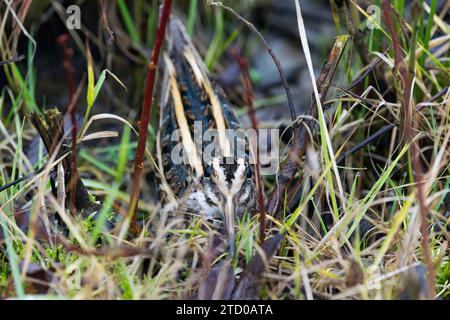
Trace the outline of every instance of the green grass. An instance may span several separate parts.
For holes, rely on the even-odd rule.
[[[125,25],[127,31],[131,39],[135,45],[140,46],[141,46],[141,42],[139,34],[137,28],[134,23],[131,15],[125,0],[117,0],[117,5],[120,13]]]
[[[50,184],[49,170],[0,192],[0,298],[24,298],[37,296],[32,279],[23,266],[30,264],[52,274],[52,288],[38,297],[46,299],[181,299],[195,292],[195,278],[204,271],[212,237],[217,231],[198,214],[188,221],[164,210],[158,200],[155,152],[159,119],[151,118],[155,125],[150,127],[139,212],[144,231],[136,235],[131,233],[126,222],[136,137],[134,114],[138,113],[137,101],[142,93],[140,84],[147,66],[132,57],[132,49],[151,48],[155,35],[158,13],[158,2],[136,5],[131,1],[116,0],[119,22],[124,34],[116,35],[121,46],[111,54],[111,66],[95,55],[96,60],[85,60],[85,53],[74,47],[74,55],[84,63],[82,73],[86,77],[84,98],[79,98],[79,113],[84,117],[78,138],[103,130],[116,130],[121,138],[109,138],[107,144],[79,142],[78,163],[84,185],[103,206],[95,215],[71,215],[67,207],[57,201]],[[400,146],[397,128],[336,164],[336,158],[385,125],[400,120],[399,103],[394,93],[387,102],[378,85],[366,78],[354,92],[368,101],[361,101],[338,90],[335,94],[330,91],[325,100],[333,100],[333,104],[324,111],[319,103],[315,138],[309,149],[317,158],[317,172],[309,168],[308,161],[302,162],[297,176],[298,200],[289,209],[290,194],[281,195],[281,219],[267,216],[267,239],[280,231],[286,237],[265,271],[258,299],[302,299],[319,294],[331,299],[395,299],[399,297],[406,272],[418,264],[426,266],[419,229],[418,204],[408,144]],[[38,163],[29,163],[28,149],[37,133],[28,119],[31,112],[40,112],[44,105],[53,103],[51,95],[45,98],[39,90],[40,68],[36,68],[31,40],[24,39],[28,54],[24,61],[2,66],[7,82],[0,95],[0,186],[45,165],[56,168],[59,158],[49,163],[41,141],[38,146]],[[441,227],[431,228],[429,243],[436,269],[436,294],[438,298],[450,299],[450,271],[447,244],[449,238],[446,197],[450,184],[448,157],[450,114],[446,94],[416,112],[421,152],[421,160],[427,179],[424,184],[426,201],[429,205],[428,223]],[[448,85],[448,52],[440,53],[431,46],[438,32],[448,35],[436,22],[439,16],[437,1],[431,0],[429,14],[423,10],[415,25],[411,20],[406,0],[396,0],[391,3],[413,33],[406,39],[398,28],[406,63],[415,76],[414,104],[422,103]],[[232,62],[225,52],[232,44],[243,43],[245,29],[226,12],[198,1],[175,4],[180,12],[185,12],[188,33],[198,41],[204,40],[196,33],[212,35],[204,44],[204,62],[213,75]],[[238,278],[261,248],[259,242],[259,214],[237,218],[236,254],[230,262]],[[353,44],[346,51],[333,83],[345,88],[364,71]],[[383,53],[393,42],[382,19],[380,28],[365,32],[365,41],[372,60],[375,52]],[[285,108],[286,95],[259,91],[254,70],[255,108]],[[361,268],[362,280],[355,287],[347,284],[352,260]],[[265,178],[266,197],[277,183],[274,175]],[[212,267],[227,258],[226,250],[211,258]],[[383,72],[393,88],[392,72],[383,61]],[[302,105],[310,103],[311,92],[307,92],[296,102]],[[290,39],[298,48],[299,59],[304,55],[300,39]],[[55,227],[59,229],[59,239],[46,237]],[[241,106],[235,113],[240,117],[246,115],[247,107]],[[118,61],[127,64],[126,74],[117,69]],[[371,232],[363,234],[361,227],[368,220]],[[29,224],[23,228],[22,213],[30,216]],[[108,221],[119,221],[114,229],[106,228]],[[112,99],[122,107],[118,111],[109,105]],[[93,40],[90,46],[95,51],[103,49]],[[337,20],[336,30],[346,31],[344,25]],[[386,51],[386,60],[393,61],[393,51]],[[103,124],[114,125],[114,129],[97,129]],[[126,89],[108,87],[112,82]],[[241,54],[254,51],[244,46]],[[250,11],[240,13],[252,20]],[[361,22],[367,17],[359,10]],[[371,93],[366,95],[369,84],[373,86]],[[307,36],[311,28],[305,20]],[[6,57],[6,49],[2,47],[0,51]],[[321,65],[312,65],[316,72]],[[281,153],[287,150],[283,143]]]

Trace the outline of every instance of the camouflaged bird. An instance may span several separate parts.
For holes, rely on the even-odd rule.
[[[180,20],[172,17],[167,30],[167,49],[164,55],[163,75],[161,89],[162,94],[159,99],[160,111],[160,119],[157,137],[158,142],[157,154],[164,201],[172,206],[177,211],[189,215],[199,215],[210,221],[216,226],[224,226],[230,238],[230,250],[234,252],[234,227],[235,215],[241,215],[247,210],[251,212],[256,211],[255,192],[255,181],[252,167],[248,162],[248,150],[243,154],[238,154],[233,146],[242,138],[226,134],[227,129],[232,133],[241,127],[233,113],[222,89],[211,80],[203,62],[188,36]],[[212,141],[218,147],[219,153],[207,160],[204,153]],[[214,129],[217,134],[209,141],[203,141],[202,137],[209,129]],[[174,159],[179,148],[183,150],[186,161],[181,163]]]

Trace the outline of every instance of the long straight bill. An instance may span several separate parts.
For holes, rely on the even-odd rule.
[[[233,201],[232,196],[228,196],[226,200],[225,217],[225,226],[228,234],[229,240],[228,238],[231,256],[234,257],[235,253],[235,236],[234,232],[235,228],[235,207]]]

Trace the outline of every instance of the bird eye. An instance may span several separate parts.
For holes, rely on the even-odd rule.
[[[208,165],[209,166],[206,166],[204,173],[204,177],[209,178],[211,176],[212,172],[212,167]]]
[[[246,169],[246,178],[248,179],[252,178],[253,174],[252,170],[250,166],[249,165]]]

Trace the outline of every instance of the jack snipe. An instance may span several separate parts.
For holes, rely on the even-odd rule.
[[[164,71],[161,89],[162,94],[159,100],[160,108],[160,120],[158,134],[157,153],[164,201],[168,203],[179,212],[203,216],[206,220],[212,220],[216,226],[224,226],[229,236],[231,253],[234,254],[234,228],[236,215],[241,215],[247,210],[252,212],[256,209],[255,194],[255,182],[251,165],[247,162],[248,152],[245,148],[243,154],[239,154],[233,146],[243,141],[235,133],[239,124],[231,109],[221,88],[211,80],[203,62],[186,33],[183,24],[177,19],[172,17],[167,30],[168,48],[164,55]],[[216,147],[216,154],[209,158],[208,149],[212,142]],[[208,142],[204,139],[206,131],[215,133]],[[179,157],[179,151],[183,151],[183,157]]]

